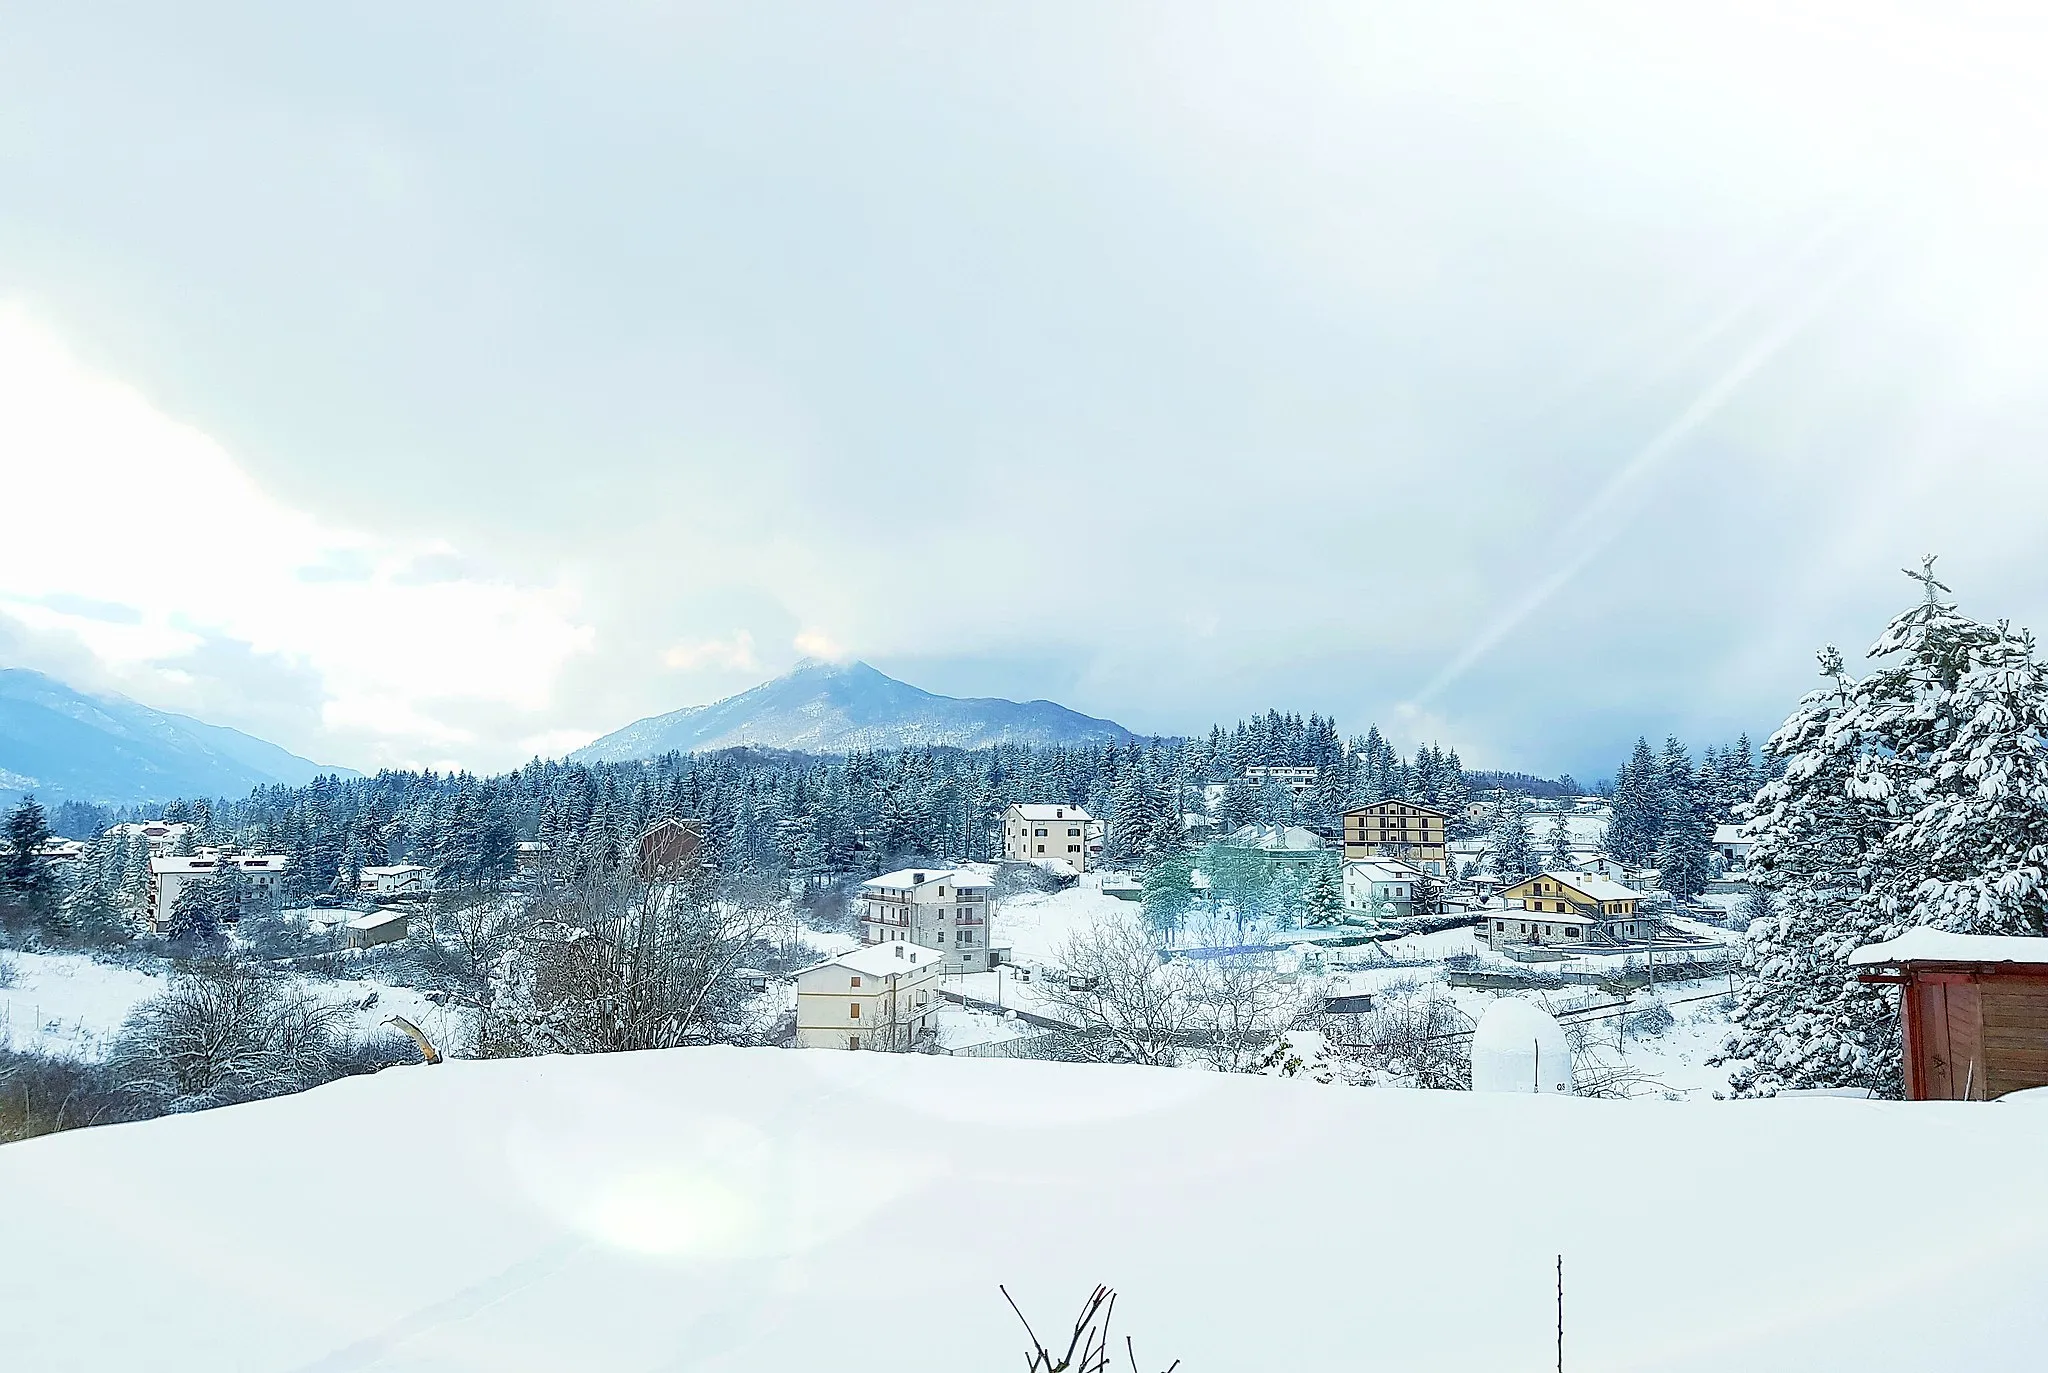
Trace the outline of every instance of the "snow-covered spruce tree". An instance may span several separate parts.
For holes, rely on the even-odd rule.
[[[1779,913],[1752,928],[1749,974],[1727,1056],[1748,1061],[1734,1081],[1738,1091],[1758,1093],[1794,1086],[1858,1085],[1897,1092],[1900,1055],[1894,997],[1854,981],[1845,960],[1855,948],[1922,924],[1960,933],[2048,933],[2043,874],[2048,864],[2048,686],[2029,635],[1973,621],[1942,600],[1929,560],[1918,577],[1927,588],[1924,602],[1894,620],[1870,651],[1881,665],[1861,682],[1849,683],[1833,651],[1823,658],[1836,686],[1808,698],[1766,749],[1783,771],[1757,793],[1750,866],[1770,892]]]
[[[1748,861],[1752,877],[1768,895],[1776,915],[1751,923],[1732,1032],[1719,1059],[1740,1064],[1730,1083],[1738,1096],[1765,1096],[1793,1088],[1856,1086],[1896,1090],[1893,1007],[1877,988],[1856,982],[1845,959],[1875,932],[1866,891],[1870,862],[1892,824],[1882,805],[1858,793],[1856,780],[1865,767],[1867,746],[1840,652],[1830,646],[1819,655],[1825,686],[1807,695],[1765,745],[1766,756],[1783,761],[1782,775],[1761,787],[1750,805],[1753,843]]]
[[[52,836],[44,810],[32,795],[28,795],[11,810],[5,822],[4,838],[0,838],[0,916],[19,921],[39,921],[48,916],[58,897],[58,881],[51,861],[41,852]]]
[[[1554,815],[1548,838],[1544,862],[1552,871],[1571,871],[1574,863],[1567,812],[1560,810]]]
[[[1654,854],[1660,830],[1656,801],[1657,764],[1646,740],[1639,737],[1630,759],[1618,770],[1605,842],[1608,854],[1623,863],[1638,867],[1649,863]]]
[[[1527,825],[1526,804],[1519,793],[1509,792],[1502,796],[1496,821],[1491,834],[1493,871],[1506,883],[1518,882],[1535,871],[1536,859]]]
[[[1695,778],[1682,746],[1672,739],[1661,762],[1662,783],[1661,794],[1662,831],[1657,852],[1661,887],[1679,900],[1688,900],[1702,892],[1712,874],[1712,824],[1702,792],[1702,781]]]
[[[2048,934],[2048,894],[2044,894],[2044,870],[2048,870],[2048,673],[2036,659],[2032,633],[1975,622],[1939,600],[1929,559],[1926,603],[1893,621],[1870,654],[1891,661],[1862,681],[1858,694],[1862,714],[1881,747],[1860,783],[1900,820],[1874,865],[1871,893],[1879,915],[1895,930],[1922,924],[1962,933],[2025,935]]]
[[[1331,861],[1318,863],[1304,891],[1303,902],[1308,923],[1319,925],[1333,925],[1341,922],[1343,914],[1343,892],[1340,868],[1333,856]]]

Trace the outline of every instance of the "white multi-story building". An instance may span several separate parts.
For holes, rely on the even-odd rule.
[[[223,856],[211,851],[187,857],[175,856],[155,857],[150,860],[151,880],[147,915],[152,931],[160,934],[168,925],[180,894],[192,883],[212,880],[222,863],[236,864],[245,880],[241,908],[242,914],[261,908],[276,908],[282,901],[284,875],[288,860],[284,854]]]
[[[432,870],[425,865],[413,864],[363,867],[358,874],[357,889],[361,894],[379,896],[422,895],[432,890]]]
[[[1017,803],[1008,807],[1003,816],[1004,857],[1011,861],[1063,861],[1077,873],[1085,872],[1100,859],[1103,834],[1088,811],[1078,806]]]
[[[830,959],[796,974],[797,1040],[800,1047],[904,1051],[913,1047],[931,1030],[930,1018],[940,1005],[939,978],[944,961],[936,952],[903,940],[867,946]]]
[[[1316,785],[1318,770],[1313,766],[1269,765],[1253,765],[1245,768],[1244,776],[1256,786],[1270,781],[1298,796],[1312,789]]]
[[[993,945],[995,902],[992,879],[970,871],[950,869],[905,869],[872,878],[861,885],[859,899],[864,944],[907,942],[941,954],[945,972],[957,974],[992,970],[1000,960]]]

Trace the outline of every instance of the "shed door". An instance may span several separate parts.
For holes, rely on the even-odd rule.
[[[1904,989],[1912,1003],[1907,1021],[1910,1030],[1908,1050],[1909,1097],[1924,1100],[1953,1099],[1949,1068],[1950,1054],[1948,1038],[1946,984],[1916,979]]]

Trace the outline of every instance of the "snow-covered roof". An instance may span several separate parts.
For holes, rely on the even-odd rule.
[[[1718,823],[1715,828],[1712,843],[1718,845],[1748,844],[1752,841],[1746,825],[1734,823]]]
[[[866,976],[881,976],[928,968],[941,962],[938,952],[906,941],[897,941],[866,946],[823,960],[807,972],[829,966],[838,966]]]
[[[2048,937],[1968,935],[1917,927],[1894,939],[1856,949],[1848,960],[1851,965],[1866,966],[1919,962],[2048,964]]]
[[[961,889],[979,889],[994,886],[991,878],[968,870],[940,867],[903,869],[868,879],[861,884],[863,888],[876,888],[888,890],[911,890],[923,885],[942,883]]]
[[[383,927],[395,922],[408,919],[408,913],[403,911],[377,910],[348,920],[346,924],[347,928],[366,931]]]
[[[1394,859],[1350,860],[1343,865],[1346,874],[1359,873],[1374,881],[1413,881],[1422,876],[1421,871],[1404,862]]]
[[[425,865],[415,864],[398,864],[382,866],[369,866],[361,869],[361,876],[368,877],[399,876],[429,871]]]
[[[1642,900],[1641,893],[1602,876],[1580,872],[1546,870],[1538,875],[1559,883],[1594,901],[1611,901]]]
[[[149,861],[151,874],[209,872],[215,871],[222,860],[214,853],[186,856],[153,856]],[[243,855],[227,859],[246,871],[252,868],[261,870],[282,869],[288,865],[287,855]]]
[[[1078,806],[1028,803],[1014,803],[1013,807],[1026,821],[1047,821],[1052,820],[1075,821],[1090,821],[1094,818],[1083,808]]]

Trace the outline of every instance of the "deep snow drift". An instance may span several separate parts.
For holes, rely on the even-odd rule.
[[[1552,1365],[1552,1255],[1565,1254],[1570,1370],[2037,1369],[2048,1338],[2039,1274],[2048,1270],[2048,1107],[2036,1101],[1900,1105],[1840,1100],[1650,1103],[1356,1089],[1183,1071],[775,1050],[691,1051],[408,1067],[250,1106],[53,1136],[0,1149],[0,1320],[9,1368],[44,1370],[710,1370],[947,1373],[1020,1366],[1018,1332],[995,1287],[1006,1282],[1041,1329],[1062,1325],[1094,1282],[1118,1286],[1120,1325],[1158,1367],[1178,1355],[1188,1373],[1308,1369],[1509,1369]]]

